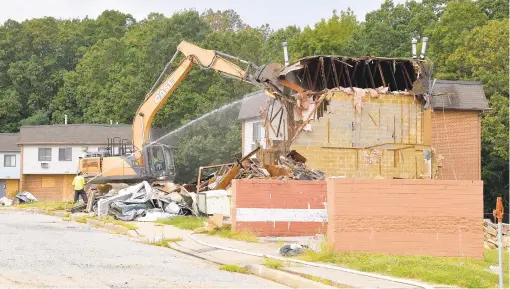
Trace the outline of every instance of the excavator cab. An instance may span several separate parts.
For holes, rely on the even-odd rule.
[[[174,149],[168,145],[160,144],[152,144],[144,148],[145,159],[146,160],[145,172],[148,178],[152,180],[165,181],[172,181],[175,174],[174,153]]]

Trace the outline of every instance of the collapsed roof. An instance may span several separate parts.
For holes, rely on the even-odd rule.
[[[331,55],[322,55],[303,58],[282,70],[277,77],[280,83],[288,87],[285,83],[285,80],[306,90],[315,91],[319,91],[331,89],[337,87],[348,87],[369,88],[388,87],[388,91],[409,91],[415,94],[423,94],[428,93],[431,70],[431,64],[422,60],[373,57],[361,57],[357,58]]]

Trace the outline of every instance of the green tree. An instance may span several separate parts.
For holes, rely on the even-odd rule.
[[[438,22],[425,31],[431,37],[430,46],[430,57],[434,60],[438,78],[455,79],[454,67],[448,66],[447,61],[451,54],[462,44],[463,34],[469,33],[473,29],[486,23],[488,19],[487,15],[480,11],[475,2],[467,0],[451,1],[446,6],[444,12]]]
[[[497,92],[507,96],[509,95],[508,85],[509,81],[509,34],[509,20],[507,19],[489,21],[486,25],[477,27],[464,34],[459,45],[452,54],[446,58],[446,64],[449,74],[456,78],[462,79],[483,81],[484,85],[484,90],[489,96]]]

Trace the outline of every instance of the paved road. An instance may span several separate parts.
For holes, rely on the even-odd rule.
[[[170,249],[138,243],[120,235],[115,235],[91,228],[84,224],[63,221],[57,217],[8,210],[10,211],[0,211],[0,287],[56,287],[54,286],[89,288],[160,288],[221,287],[240,288],[283,287],[280,285],[254,276],[222,271],[214,264],[179,253]]]

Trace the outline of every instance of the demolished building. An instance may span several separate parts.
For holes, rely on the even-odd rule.
[[[260,117],[262,121],[265,143],[257,156],[266,163],[276,163],[279,157],[294,149],[306,157],[309,166],[322,171],[329,177],[334,176],[350,178],[383,178],[430,179],[439,178],[443,156],[432,147],[432,104],[434,82],[431,77],[432,73],[432,63],[422,59],[406,59],[371,57],[356,58],[339,56],[322,55],[304,58],[280,70],[277,75],[267,79],[267,88],[264,93],[269,96],[267,102],[260,106]]]

